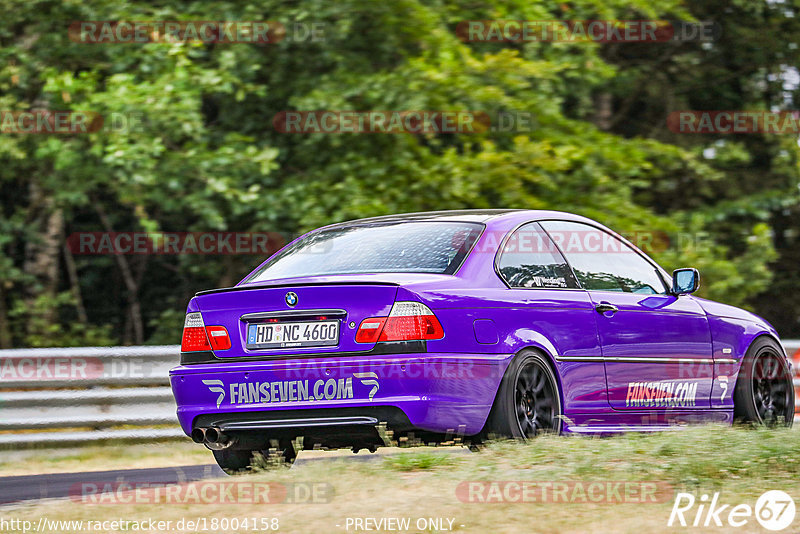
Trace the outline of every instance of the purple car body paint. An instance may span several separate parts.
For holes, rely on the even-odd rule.
[[[743,310],[689,295],[697,287],[696,272],[682,271],[693,286],[677,292],[673,277],[621,236],[590,219],[562,212],[519,210],[473,210],[389,216],[331,225],[298,238],[261,265],[235,287],[198,293],[188,304],[181,365],[170,372],[182,430],[202,443],[206,429],[241,438],[316,435],[325,445],[358,445],[359,428],[373,429],[385,422],[392,431],[447,436],[474,436],[484,431],[515,357],[535,351],[553,372],[552,398],[533,408],[535,393],[509,393],[520,410],[543,410],[557,418],[553,430],[565,432],[609,432],[662,429],[692,422],[730,423],[734,417],[734,390],[743,360],[757,339],[778,343],[777,332],[764,320]]]

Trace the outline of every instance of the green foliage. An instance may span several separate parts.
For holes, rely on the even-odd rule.
[[[776,259],[774,214],[797,209],[797,146],[790,140],[752,136],[747,139],[677,136],[666,131],[665,115],[674,108],[767,109],[788,94],[772,79],[796,58],[797,20],[779,12],[779,4],[741,2],[723,10],[715,0],[698,3],[592,0],[555,4],[538,0],[368,2],[364,0],[242,3],[238,2],[66,2],[6,0],[0,36],[0,109],[86,110],[136,119],[131,127],[75,136],[0,135],[0,267],[9,320],[39,328],[41,338],[16,337],[14,344],[73,344],[70,337],[130,341],[132,302],[139,299],[149,343],[176,342],[184,304],[196,289],[235,283],[262,259],[248,256],[167,256],[126,258],[140,284],[132,295],[111,256],[77,256],[81,292],[92,324],[104,327],[74,331],[63,270],[55,296],[40,288],[40,277],[25,272],[24,246],[46,230],[28,214],[59,210],[65,217],[64,237],[78,231],[103,231],[102,211],[114,231],[275,231],[290,235],[336,221],[387,213],[456,208],[517,207],[573,211],[596,219],[623,233],[705,236],[653,252],[665,267],[696,266],[702,270],[702,295],[769,313],[753,303],[772,287],[769,264]],[[718,14],[724,23],[723,38],[714,44],[464,43],[454,33],[459,21],[485,19],[707,19]],[[283,110],[467,110],[489,114],[525,112],[535,118],[531,131],[446,134],[280,134],[271,119]],[[322,24],[325,39],[258,44],[161,43],[97,45],[70,41],[66,25],[79,20],[271,20]],[[596,99],[600,93],[610,95],[618,112],[609,128],[596,127]],[[59,310],[56,327],[36,324],[40,307]],[[32,201],[32,186],[43,191],[52,204],[44,207]],[[776,39],[764,39],[760,29],[766,25],[776,30]],[[42,296],[31,309],[29,287]]]
[[[75,321],[71,313],[74,302],[73,296],[68,293],[60,293],[54,298],[42,296],[35,298],[32,306],[24,304],[18,300],[15,307],[8,313],[10,322],[15,331],[28,332],[20,339],[20,345],[27,347],[107,346],[115,344],[108,325],[82,325]],[[72,318],[62,323],[51,321],[50,312],[54,309],[64,312],[64,316]]]

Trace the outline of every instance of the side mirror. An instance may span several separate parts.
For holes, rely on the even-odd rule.
[[[672,294],[676,295],[689,294],[695,292],[699,286],[699,273],[697,269],[693,268],[684,268],[673,271]]]

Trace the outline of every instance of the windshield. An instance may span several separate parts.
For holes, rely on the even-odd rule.
[[[408,221],[404,222],[378,223],[344,226],[316,231],[291,245],[246,278],[245,283],[284,278],[359,273],[378,273],[395,272],[452,274],[456,272],[483,229],[483,225],[477,223],[430,221]]]

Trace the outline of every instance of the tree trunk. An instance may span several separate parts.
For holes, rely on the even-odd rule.
[[[10,328],[8,322],[8,318],[6,300],[5,291],[1,283],[0,285],[0,349],[7,349],[13,347],[13,340],[10,332]]]
[[[30,198],[30,217],[28,222],[38,239],[29,239],[25,245],[24,272],[34,277],[34,282],[26,286],[25,297],[29,310],[36,310],[35,301],[41,296],[51,301],[55,299],[58,288],[59,276],[59,262],[64,225],[64,219],[62,211],[55,208],[52,197],[40,187],[35,179],[30,182],[29,190]],[[53,306],[45,309],[41,318],[48,322],[57,322],[57,309]]]
[[[137,345],[143,344],[144,340],[144,336],[140,303],[138,297],[138,289],[139,285],[134,276],[127,258],[121,254],[113,254],[122,275],[127,291],[128,301],[128,316],[130,320],[133,336],[133,343]],[[95,207],[105,231],[112,234],[113,230],[109,219],[105,212],[99,203],[95,202]]]
[[[613,108],[613,97],[610,93],[604,92],[595,97],[595,111],[594,122],[597,127],[602,130],[607,131],[611,128],[612,124]]]
[[[77,269],[74,258],[71,251],[64,240],[63,252],[68,275],[78,317],[79,322],[84,325],[88,324],[88,319],[82,297]]]

